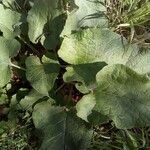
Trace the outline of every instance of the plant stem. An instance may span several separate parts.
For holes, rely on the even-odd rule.
[[[12,63],[10,63],[10,66],[17,68],[21,70],[26,71],[26,69],[16,65]]]
[[[38,51],[33,47],[35,46],[32,46],[29,42],[22,38],[23,37],[18,36],[19,39],[23,42],[36,53],[40,54],[39,53],[39,51]]]
[[[65,84],[64,82],[61,86],[56,89],[55,94],[65,86]]]

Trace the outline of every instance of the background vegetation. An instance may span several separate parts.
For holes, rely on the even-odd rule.
[[[150,4],[149,0],[69,0],[0,0],[0,70],[1,74],[0,89],[0,150],[23,150],[27,149],[32,150],[40,149],[47,150],[82,150],[86,149],[91,150],[108,150],[123,149],[125,150],[150,149],[150,118],[148,117],[150,109],[145,106],[149,106],[150,86],[149,76],[150,72],[150,31]],[[146,110],[140,110],[139,117],[136,108],[130,108],[135,110],[132,117],[138,120],[130,121],[128,117],[128,111],[124,115],[126,119],[120,122],[116,114],[112,111],[116,116],[112,116],[103,109],[99,103],[95,104],[93,96],[100,98],[102,93],[106,91],[105,95],[111,91],[116,92],[114,89],[121,89],[128,93],[132,93],[133,95],[128,94],[127,99],[135,98],[145,104],[140,107]],[[111,85],[117,85],[109,77],[107,73],[100,74],[99,71],[108,64],[118,64],[122,64],[114,68],[114,72],[118,72],[113,77],[127,82],[123,83],[128,86],[127,91],[120,83],[116,87],[110,86],[102,90],[101,86],[107,86],[106,82],[98,83],[103,78],[110,81]],[[124,64],[124,61],[134,46],[138,56],[134,59],[131,55],[131,62],[129,61]],[[107,52],[100,55],[95,49],[101,48],[105,50],[107,46],[107,50],[116,49],[114,58],[112,53]],[[119,94],[116,96],[109,94],[116,100],[120,99],[125,100]],[[105,104],[110,105],[109,98],[104,96]],[[128,45],[127,51],[123,52],[124,42]],[[123,104],[130,106],[130,100]],[[130,81],[136,85],[136,87],[131,86]],[[95,83],[97,76],[98,90]],[[110,106],[115,110],[115,105]],[[120,74],[118,67],[122,69]],[[121,73],[124,78],[120,78]],[[107,56],[104,59],[103,55]],[[125,68],[126,66],[131,69]],[[119,108],[121,101],[118,105]]]

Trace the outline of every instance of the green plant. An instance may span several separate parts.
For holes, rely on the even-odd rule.
[[[0,127],[1,127],[0,140],[0,145],[1,149],[7,150],[8,149],[13,149],[22,150],[26,148],[30,148],[31,146],[31,145],[29,145],[29,139],[31,135],[29,134],[31,129],[29,131],[27,124],[26,126],[22,126],[20,125],[19,127],[19,125],[15,127],[12,127],[12,123],[10,122],[1,122]],[[32,148],[33,146],[32,144],[32,146]]]
[[[108,10],[107,15],[109,19],[111,26],[116,27],[117,25],[124,24],[134,25],[134,26],[144,24],[142,23],[147,22],[149,21],[150,9],[149,11],[150,3],[146,0],[143,1],[139,0],[121,0],[123,1],[117,0],[107,0],[106,3],[107,8]]]
[[[2,134],[1,145],[5,146],[6,141],[11,149],[23,149],[30,145],[28,143],[30,136],[26,127],[26,122],[30,122],[31,128],[37,128],[34,136],[38,137],[34,149],[62,150],[80,150],[89,149],[95,128],[105,124],[110,125],[110,121],[113,122],[111,127],[115,128],[116,133],[115,138],[122,141],[128,138],[127,142],[118,145],[122,148],[138,148],[140,144],[134,140],[133,132],[127,129],[149,127],[150,121],[150,53],[148,45],[144,50],[136,43],[128,42],[126,38],[114,32],[110,28],[110,22],[113,27],[116,22],[112,20],[115,9],[112,13],[106,7],[107,3],[103,0],[81,0],[39,0],[35,1],[27,0],[23,2],[18,0],[2,0],[0,3],[0,29],[1,33],[0,40],[0,86],[2,90],[2,95],[5,95],[6,101],[3,102],[3,110],[8,107],[8,111],[2,111],[2,119],[6,124],[11,122],[17,134],[19,129],[22,138],[12,138],[12,134],[3,140],[4,135],[10,131],[3,129],[5,125],[1,126]],[[149,10],[146,4],[142,4],[138,10],[136,1],[123,1],[123,7],[121,2],[116,1],[119,5],[120,13],[121,13],[117,23],[132,23],[136,25],[147,22],[147,15],[149,15]],[[104,140],[101,145],[109,145]],[[112,147],[118,147],[117,141]],[[131,16],[137,16],[137,14],[141,14],[139,18]],[[96,136],[102,135],[97,131]],[[121,9],[126,9],[127,6],[128,12]]]
[[[106,0],[106,3],[107,11],[106,15],[109,21],[109,26],[115,31],[123,35],[124,36],[132,42],[138,41],[141,45],[145,47],[146,44],[145,41],[150,38],[148,36],[149,30],[149,25],[148,27],[150,20],[149,18],[150,14],[150,5],[149,1],[145,0],[121,0]]]

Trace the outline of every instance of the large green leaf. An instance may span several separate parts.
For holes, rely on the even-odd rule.
[[[30,40],[34,43],[36,43],[41,39],[42,44],[48,49],[51,49],[56,47],[58,43],[59,39],[59,35],[61,32],[63,28],[63,24],[65,23],[65,19],[63,15],[64,11],[63,12],[63,7],[62,0],[37,0],[31,10],[29,11],[27,21],[28,19],[29,27],[29,36]]]
[[[86,64],[74,65],[71,66],[66,68],[67,71],[66,72],[63,77],[63,78],[65,82],[74,82],[72,81],[79,82],[76,84],[76,88],[83,93],[88,93],[93,90],[94,90],[96,81],[96,74],[107,64],[103,62],[98,62],[96,63]]]
[[[105,62],[108,64],[115,64],[117,63],[126,64],[134,49],[130,46],[128,44],[121,36],[107,29],[100,30],[102,29],[98,28],[93,28],[91,29],[86,29],[66,37],[65,37],[61,47],[58,53],[61,58],[65,61],[71,64],[82,64],[98,62]]]
[[[143,54],[140,53],[139,50],[136,45],[132,45],[127,42],[124,38],[117,34],[107,29],[91,28],[93,29],[88,29],[80,31],[74,34],[68,35],[70,36],[65,37],[61,47],[58,53],[61,58],[68,63],[76,65],[79,64],[85,64],[99,62],[105,62],[110,65],[115,64],[123,64],[128,66],[139,73],[143,74],[148,73],[150,72],[150,67],[149,69],[150,63],[150,55],[149,51],[148,51]]]
[[[3,37],[0,37],[0,53],[1,51],[0,56],[0,79],[1,77],[0,82],[0,87],[1,87],[8,83],[11,77],[11,73],[10,66],[12,66],[11,59],[12,57],[16,56],[20,49],[20,43],[14,39],[13,40],[9,40]]]
[[[104,14],[106,11],[106,7],[105,7],[100,3],[105,1],[103,0],[98,1],[92,0],[71,0],[70,5],[71,8],[68,9],[74,9],[70,11],[72,12],[68,12],[68,17],[66,23],[66,24],[62,33],[62,35],[68,35],[72,33],[73,31],[78,30],[82,27],[107,27],[107,20]]]
[[[18,35],[19,33],[20,35],[20,28],[18,24],[20,23],[21,15],[18,13],[9,9],[5,9],[3,5],[1,3],[0,6],[0,29],[3,33],[3,37],[4,36],[7,38],[12,38]]]
[[[115,65],[111,66],[107,66],[102,69],[97,75],[97,78],[96,76],[98,86],[94,93],[95,95],[96,104],[94,110],[95,110],[107,116],[112,119],[118,128],[129,128],[141,126],[149,126],[150,124],[150,82],[149,78],[143,75],[138,74],[124,65]]]
[[[50,104],[46,102],[43,102],[36,105],[33,112],[33,119],[35,126],[38,130],[42,131],[43,135],[42,137],[40,133],[40,136],[43,140],[42,144],[40,149],[59,150],[65,149],[66,150],[85,150],[88,148],[92,134],[92,132],[86,127],[84,122],[78,118],[72,113],[70,112],[66,112],[64,108],[62,107],[54,107]]]
[[[42,63],[39,58],[35,56],[31,56],[27,58],[26,63],[27,70],[26,73],[27,78],[30,82],[34,89],[38,91],[40,93],[47,96],[49,95],[48,93],[52,88],[59,72],[59,65],[57,61],[50,59],[44,56],[42,59]]]

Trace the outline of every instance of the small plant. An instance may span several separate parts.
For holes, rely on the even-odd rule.
[[[150,120],[150,56],[148,25],[150,12],[148,1],[134,0],[111,0],[107,1],[101,0],[35,0],[37,1],[29,0],[24,1],[20,0],[1,0],[0,5],[0,79],[0,115],[1,119],[0,128],[0,146],[4,149],[30,149],[55,150],[114,149],[126,149],[149,148],[149,142],[145,135],[150,136],[146,131],[149,130]]]

